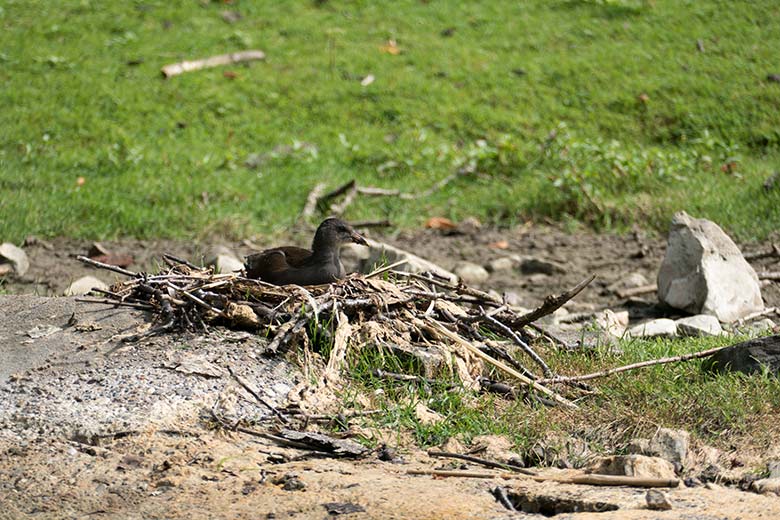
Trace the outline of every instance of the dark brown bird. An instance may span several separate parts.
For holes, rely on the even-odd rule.
[[[247,277],[261,280],[276,285],[296,284],[301,285],[315,285],[331,283],[345,276],[345,271],[340,259],[340,249],[343,244],[351,242],[366,246],[368,245],[364,238],[345,222],[337,218],[328,218],[321,223],[315,234],[311,250],[290,246],[269,249],[246,257],[245,266]]]

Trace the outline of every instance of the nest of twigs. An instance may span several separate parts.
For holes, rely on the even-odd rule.
[[[155,314],[154,326],[125,340],[134,341],[151,335],[184,330],[208,332],[211,326],[218,325],[262,332],[270,339],[266,352],[272,354],[297,344],[307,345],[312,330],[325,330],[333,343],[322,379],[324,385],[338,378],[348,349],[368,344],[396,349],[423,349],[437,351],[465,385],[476,389],[488,387],[503,393],[517,391],[516,386],[501,384],[483,378],[486,362],[518,382],[526,395],[534,394],[545,403],[574,407],[570,400],[539,382],[555,380],[555,375],[530,344],[540,338],[561,346],[567,346],[533,322],[554,311],[577,294],[592,281],[593,276],[560,296],[549,296],[541,306],[530,312],[520,313],[499,298],[463,284],[455,284],[432,273],[412,273],[400,270],[403,262],[385,267],[367,275],[353,275],[330,285],[303,287],[293,285],[278,287],[237,274],[219,274],[170,255],[163,255],[167,267],[158,274],[137,273],[82,257],[81,261],[125,275],[128,279],[113,285],[99,302],[145,309]]]

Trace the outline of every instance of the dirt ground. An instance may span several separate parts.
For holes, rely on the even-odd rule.
[[[541,269],[496,271],[481,288],[516,293],[522,306],[533,307],[549,294],[562,292],[593,273],[597,279],[567,307],[574,312],[599,308],[638,308],[644,299],[651,306],[655,301],[655,294],[644,294],[630,302],[615,293],[631,275],[639,274],[649,283],[654,283],[665,251],[665,238],[638,231],[624,235],[595,233],[587,231],[572,233],[550,226],[522,226],[512,229],[483,228],[467,224],[453,230],[422,229],[389,234],[369,231],[366,235],[402,248],[451,270],[462,260],[485,266],[497,258],[513,256],[553,262],[560,268],[548,275]],[[69,239],[57,239],[46,242],[33,239],[25,249],[30,259],[31,268],[23,279],[8,279],[1,288],[12,294],[60,295],[73,280],[86,275],[93,275],[109,283],[119,278],[76,261],[75,256],[89,252],[92,242]],[[160,264],[161,253],[169,253],[201,263],[214,246],[225,245],[239,257],[261,249],[289,243],[308,247],[312,233],[306,231],[273,239],[258,238],[237,243],[228,243],[215,239],[207,244],[171,240],[103,242],[103,246],[116,255],[131,257],[134,261],[129,270],[154,272]],[[767,306],[780,306],[780,284],[765,284],[762,293]],[[765,242],[740,244],[743,253],[766,251],[780,241],[779,233]],[[775,256],[750,261],[757,271],[777,271],[780,267],[780,258]]]
[[[519,509],[548,500],[558,505],[556,518],[709,519],[780,518],[780,499],[718,486],[671,489],[672,511],[650,511],[645,507],[644,489],[603,488],[521,480],[441,479],[406,474],[408,469],[462,468],[406,446],[398,450],[402,461],[382,461],[375,452],[358,461],[323,457],[246,434],[215,429],[209,415],[219,404],[220,414],[263,422],[270,414],[237,385],[229,370],[234,369],[272,403],[280,405],[286,392],[302,379],[294,363],[262,357],[263,338],[225,330],[213,336],[170,335],[130,346],[117,339],[147,325],[142,313],[75,303],[73,298],[45,298],[61,294],[70,282],[87,273],[112,283],[112,276],[79,263],[74,255],[87,253],[90,242],[61,239],[25,246],[32,267],[24,278],[5,282],[0,302],[6,317],[0,325],[0,348],[4,362],[0,382],[0,519],[40,518],[192,518],[329,518],[339,516],[356,519],[539,518],[555,512],[543,508],[542,513],[511,512],[494,499],[493,490],[500,486]],[[463,260],[484,265],[505,255],[518,255],[561,264],[553,274],[506,271],[493,273],[482,288],[516,293],[522,305],[532,307],[548,294],[561,292],[593,273],[598,279],[567,307],[573,312],[609,307],[643,314],[658,312],[653,293],[629,300],[615,293],[627,277],[637,272],[652,284],[664,253],[664,239],[637,233],[626,235],[569,234],[553,227],[522,227],[512,230],[465,228],[456,233],[427,230],[372,237],[401,247],[450,269]],[[207,245],[170,241],[124,241],[103,243],[109,251],[134,257],[130,269],[154,271],[163,252],[199,261],[209,251]],[[240,255],[274,244],[260,240],[228,245]],[[766,305],[780,306],[780,290],[776,284],[763,287]],[[754,262],[757,271],[779,270],[777,257]],[[771,244],[741,244],[745,252],[767,250]],[[298,234],[283,241],[305,245],[308,239]]]

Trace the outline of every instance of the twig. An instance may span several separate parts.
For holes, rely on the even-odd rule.
[[[497,501],[507,509],[514,512],[518,510],[514,506],[511,501],[508,497],[505,489],[500,486],[495,486],[491,491],[492,495],[496,498]]]
[[[595,274],[579,283],[572,289],[563,293],[558,296],[548,296],[540,306],[530,312],[509,321],[509,326],[516,330],[547,315],[552,313],[577,295],[595,279]]]
[[[389,265],[379,268],[373,271],[369,274],[364,277],[366,278],[371,278],[380,275],[408,262],[405,258]]]
[[[432,457],[451,458],[463,460],[479,464],[491,468],[508,470],[528,475],[536,475],[536,473],[527,469],[513,464],[503,463],[493,461],[469,455],[433,450],[429,450],[428,455]]]
[[[386,219],[382,220],[377,220],[355,221],[350,222],[354,228],[369,228],[386,227],[390,227],[394,224],[389,220]]]
[[[737,321],[737,326],[741,326],[745,323],[760,317],[766,316],[780,311],[780,308],[776,307],[768,307],[762,310],[752,313],[742,318]]]
[[[757,275],[759,280],[763,280],[780,281],[780,271],[773,272],[767,271],[757,273]]]
[[[608,376],[613,374],[650,366],[685,361],[698,358],[707,357],[732,346],[728,345],[693,353],[678,356],[655,359],[609,369],[589,374],[577,376],[561,376],[537,380],[541,384],[564,383],[576,381],[585,381]]]
[[[306,202],[302,211],[301,216],[303,219],[310,218],[314,214],[317,208],[317,204],[320,197],[325,188],[325,183],[317,183],[314,187],[309,193],[307,197]]]
[[[475,347],[437,321],[431,318],[426,318],[443,334],[449,338],[484,360],[518,379],[522,382],[547,395],[563,406],[574,409],[578,408],[575,404],[564,398],[555,392],[536,381],[530,379],[512,368],[482,352],[481,350]]]
[[[139,274],[114,265],[103,263],[89,258],[79,254],[76,258],[81,262],[89,264],[95,267],[112,271],[130,277],[138,277]]]
[[[679,480],[673,479],[593,474],[585,474],[559,477],[538,475],[532,476],[526,476],[513,473],[485,473],[469,471],[425,470],[407,470],[408,475],[427,475],[439,477],[451,477],[511,480],[521,478],[529,479],[540,482],[549,481],[561,483],[608,486],[620,486],[643,487],[668,487],[673,488],[679,486]]]
[[[317,206],[322,207],[330,200],[339,196],[347,192],[352,189],[356,186],[356,181],[353,179],[333,190],[322,196],[317,199]]]
[[[756,252],[750,253],[746,253],[742,256],[747,260],[756,260],[774,256],[780,258],[780,247],[777,243],[772,243],[770,250],[766,251]]]
[[[541,367],[545,376],[550,377],[553,373],[552,371],[542,358],[510,328],[492,316],[487,313],[480,306],[480,311],[484,319],[498,328],[506,334]]]
[[[141,303],[129,302],[122,301],[118,300],[102,299],[94,298],[85,298],[79,297],[74,300],[78,302],[91,303],[95,303],[109,305],[130,307],[143,310],[154,310],[153,306]]]
[[[162,258],[170,260],[176,263],[182,264],[190,268],[196,270],[200,270],[204,268],[195,265],[185,259],[175,256],[171,254],[165,253]]]
[[[339,216],[342,215],[348,206],[353,202],[356,197],[358,193],[356,186],[353,186],[348,189],[344,198],[341,202],[337,204],[335,203],[330,205],[330,214]]]
[[[247,50],[234,53],[213,56],[208,58],[189,61],[184,61],[167,65],[161,68],[161,72],[166,79],[185,72],[194,71],[206,68],[211,68],[223,65],[247,61],[262,60],[266,57],[265,53],[259,50]]]
[[[233,370],[232,366],[228,365],[228,370],[232,377],[248,392],[259,402],[270,410],[285,424],[289,423],[289,420],[275,407],[268,402],[254,390]]]
[[[616,291],[617,296],[624,299],[644,294],[656,292],[657,290],[657,284],[648,284],[637,287],[628,288]]]

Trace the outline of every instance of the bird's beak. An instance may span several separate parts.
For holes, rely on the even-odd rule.
[[[363,236],[356,232],[357,231],[352,231],[350,235],[351,240],[355,243],[361,245],[365,246],[369,246],[369,245]]]

